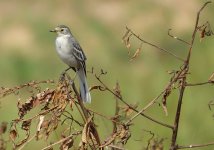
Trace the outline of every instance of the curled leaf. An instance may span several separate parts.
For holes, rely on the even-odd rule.
[[[132,61],[138,57],[139,56],[142,49],[142,45],[138,48],[137,49],[134,54],[131,58],[130,61]]]
[[[130,32],[131,31],[127,29],[123,37],[122,38],[123,42],[126,42],[126,40],[125,40]]]
[[[92,115],[90,118],[88,118],[87,122],[86,122],[82,131],[82,136],[81,140],[82,138],[82,143],[86,144],[87,142],[88,144],[88,138],[90,130],[90,123],[92,119]]]

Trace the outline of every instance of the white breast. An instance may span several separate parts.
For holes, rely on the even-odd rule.
[[[77,67],[77,63],[76,59],[73,54],[73,43],[72,45],[71,41],[69,41],[70,36],[66,35],[62,35],[64,36],[58,36],[56,39],[56,50],[58,54],[64,63],[65,63],[71,67]]]

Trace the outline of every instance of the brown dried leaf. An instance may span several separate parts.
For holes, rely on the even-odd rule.
[[[132,109],[128,106],[122,108],[124,113],[125,113],[125,117],[127,117],[131,115],[134,111],[133,109]],[[132,108],[136,109],[137,108],[139,104],[137,103],[133,104],[131,104]]]
[[[69,138],[62,142],[61,147],[60,145],[60,150],[67,150],[73,146],[74,141],[72,137],[70,138]]]
[[[38,140],[42,138],[44,136],[48,136],[47,133],[47,131],[50,125],[50,120],[43,120],[41,126],[40,125],[38,124],[36,136],[36,140]],[[39,126],[40,126],[40,130],[39,131]],[[39,123],[42,121],[40,119],[40,122]]]
[[[150,145],[149,148],[149,149],[156,150],[164,150],[163,142],[164,140],[162,137],[160,140],[157,138],[156,138],[152,140]]]
[[[0,135],[5,133],[7,129],[7,124],[9,123],[5,122],[2,122],[0,126]]]
[[[126,31],[123,37],[122,38],[122,39],[125,44],[126,40],[126,39],[130,31],[131,30],[126,30]]]
[[[99,85],[95,85],[91,87],[90,87],[89,91],[95,90],[96,88],[96,90],[105,91],[107,89]]]
[[[82,143],[86,143],[84,144],[88,143],[88,139],[90,128],[90,124],[93,117],[92,115],[90,118],[88,118],[87,122],[86,122],[82,131]]]
[[[120,142],[124,144],[126,144],[128,140],[131,136],[131,134],[129,130],[129,127],[124,125],[120,125],[118,133],[118,137],[122,140]]]
[[[121,93],[119,82],[116,82],[116,86],[113,88],[114,94],[115,92],[116,98],[120,97],[118,98],[122,98]]]
[[[213,84],[214,82],[214,74],[213,72],[208,81],[212,82]]]
[[[138,48],[137,49],[134,54],[131,58],[130,61],[132,61],[138,57],[139,56],[142,49],[142,46],[141,46]]]
[[[168,116],[168,113],[166,105],[167,105],[167,99],[168,97],[171,93],[171,88],[173,87],[168,87],[165,91],[165,92],[163,96],[162,102],[162,106],[166,116]]]
[[[15,141],[15,140],[17,136],[17,132],[14,128],[13,130],[11,130],[9,135],[11,140],[14,141]]]
[[[100,149],[101,148],[105,147],[109,145],[116,139],[117,135],[117,133],[113,133],[108,139],[107,137],[107,141],[106,139],[102,145],[100,145]]]
[[[22,126],[21,128],[26,131],[28,131],[30,128],[31,122],[32,120],[30,118],[29,120],[23,121]]]
[[[125,44],[128,50],[128,55],[130,55],[130,50],[131,46],[130,39],[132,35],[131,33],[127,38],[125,42]]]
[[[205,34],[207,26],[205,26],[200,33],[200,43],[205,36]]]
[[[29,111],[33,108],[39,105],[40,104],[45,102],[46,103],[50,101],[51,99],[52,101],[53,96],[55,91],[53,90],[47,89],[43,91],[44,92],[39,93],[35,96],[30,97],[27,101],[23,104],[18,103],[19,112],[18,113],[21,119],[22,118],[27,114],[28,110]]]

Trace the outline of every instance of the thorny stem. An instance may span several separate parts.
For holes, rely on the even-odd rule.
[[[178,146],[176,144],[178,130],[180,117],[182,102],[185,89],[186,85],[185,87],[186,81],[186,76],[189,70],[189,63],[191,55],[192,49],[194,42],[196,33],[198,29],[198,24],[200,16],[201,11],[204,9],[207,4],[211,3],[211,1],[209,1],[205,3],[198,12],[197,15],[194,31],[193,31],[191,44],[190,46],[188,55],[186,60],[184,64],[183,70],[185,71],[184,76],[181,81],[181,85],[179,97],[178,102],[176,114],[175,118],[174,123],[173,131],[171,141],[171,145],[170,149],[173,150],[179,149],[178,148]]]

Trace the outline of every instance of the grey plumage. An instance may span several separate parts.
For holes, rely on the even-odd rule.
[[[82,100],[89,103],[91,102],[91,98],[86,79],[86,67],[85,60],[86,62],[86,57],[81,47],[76,39],[75,39],[70,30],[67,26],[63,25],[59,25],[53,30],[50,31],[52,32],[56,32],[58,36],[57,37],[55,42],[56,46],[56,50],[59,56],[62,60],[65,63],[69,66],[73,68],[75,68],[75,70],[78,76],[79,80],[80,88],[80,92]]]

